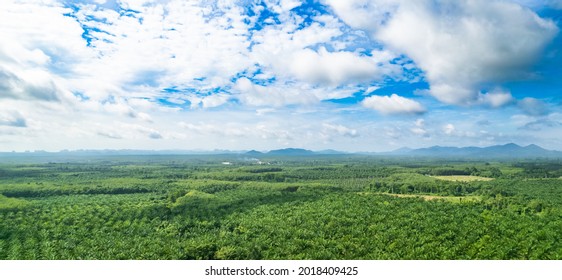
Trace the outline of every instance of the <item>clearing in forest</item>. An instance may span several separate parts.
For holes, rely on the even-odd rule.
[[[384,195],[395,196],[393,197],[410,198],[422,198],[426,201],[437,200],[442,200],[448,202],[458,202],[456,203],[465,202],[474,202],[481,201],[481,197],[477,196],[444,196],[428,195],[406,194],[394,194],[384,193]]]
[[[403,198],[421,198],[426,201],[439,200],[447,202],[459,203],[464,202],[477,202],[483,199],[479,196],[472,195],[468,196],[442,196],[436,195],[414,194],[395,194],[391,193],[373,192],[363,192],[359,194],[366,195],[372,194],[375,195],[383,195],[396,197]]]
[[[478,176],[464,175],[453,175],[451,176],[432,176],[432,177],[443,180],[454,181],[468,182],[477,181],[490,181],[494,179],[492,178]]]

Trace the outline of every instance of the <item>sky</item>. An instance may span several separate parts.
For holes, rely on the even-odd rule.
[[[514,142],[520,145],[536,144],[548,149],[562,150],[562,0],[263,0],[80,0],[2,0],[0,11],[0,151],[105,149],[202,150],[268,150],[292,147],[316,150],[333,149],[344,151],[389,151],[404,147],[417,148],[433,146],[487,146]]]

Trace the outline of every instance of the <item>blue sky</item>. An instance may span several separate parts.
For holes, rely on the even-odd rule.
[[[560,31],[562,16],[562,1],[488,0],[457,1],[443,0],[348,0],[189,1],[123,0],[44,1],[7,0],[0,13],[0,151],[83,149],[198,149],[265,150],[290,147],[352,151],[387,151],[402,147],[453,146],[485,146],[513,142],[521,145],[536,144],[551,149],[562,150],[562,38]]]

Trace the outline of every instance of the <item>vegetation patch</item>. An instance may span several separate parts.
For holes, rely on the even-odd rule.
[[[14,209],[21,208],[25,207],[29,205],[29,202],[25,200],[21,199],[7,197],[0,194],[0,210],[9,209]]]
[[[478,176],[464,175],[452,175],[450,176],[431,176],[433,177],[441,180],[454,181],[464,182],[481,181],[490,181],[494,179],[492,178]]]

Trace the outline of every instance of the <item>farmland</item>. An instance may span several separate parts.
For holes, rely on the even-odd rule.
[[[562,259],[562,167],[556,160],[490,162],[407,159],[344,155],[295,157],[272,156],[260,159],[259,164],[238,155],[169,156],[111,156],[49,161],[1,161],[0,166],[0,259]]]

